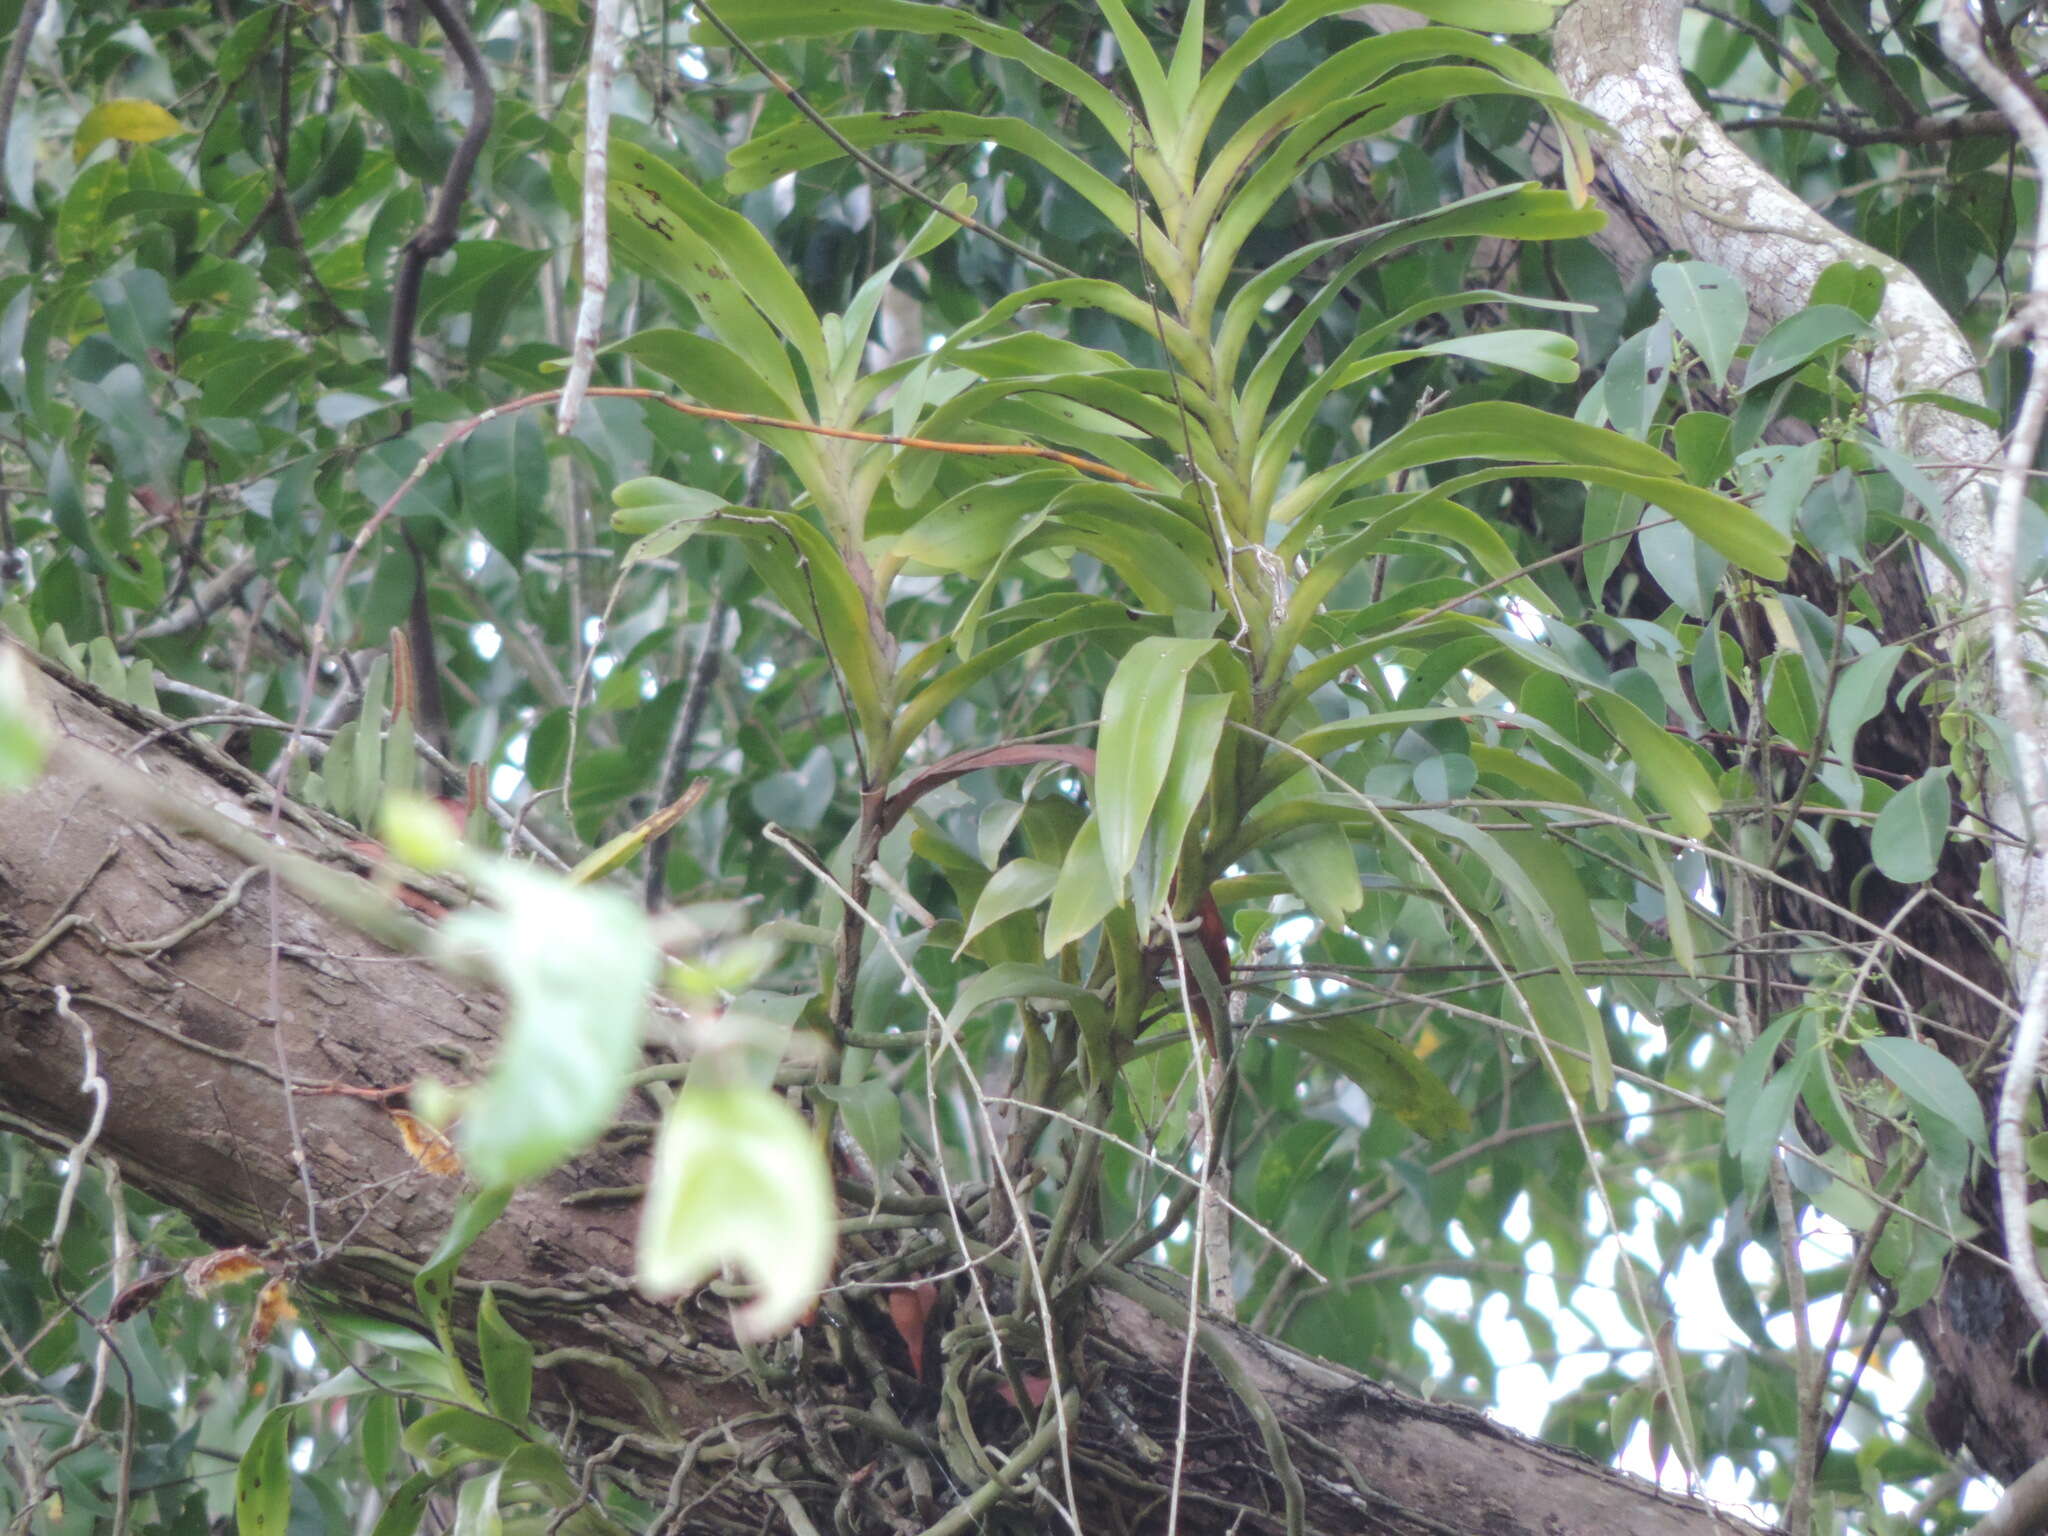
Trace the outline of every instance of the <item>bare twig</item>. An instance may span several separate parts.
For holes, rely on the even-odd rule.
[[[456,241],[461,213],[474,170],[491,127],[495,108],[495,95],[484,62],[464,18],[450,0],[420,0],[439,25],[463,69],[471,94],[470,119],[424,223],[403,246],[394,283],[387,355],[390,388],[401,397],[409,392],[419,296],[427,264],[448,250]]]
[[[1852,147],[1880,145],[1932,145],[1985,136],[2012,137],[2011,126],[1994,112],[1976,112],[1947,117],[1920,117],[1908,125],[1877,125],[1837,119],[1771,115],[1730,118],[1721,124],[1728,133],[1774,130],[1813,133]]]
[[[2018,579],[2028,471],[2035,465],[2048,415],[2048,257],[2048,204],[2039,209],[2027,294],[1999,339],[2027,343],[2031,372],[2006,445],[1994,501],[1988,611],[1998,712],[2013,730],[2023,835],[2036,851],[2048,843],[2048,761],[2044,761],[2037,702],[2019,626]],[[2034,909],[2048,899],[2048,890],[2024,888],[2006,893],[2021,1003],[1996,1116],[1996,1156],[2004,1234],[2014,1279],[2039,1328],[2048,1329],[2048,1284],[2041,1276],[2028,1211],[2024,1120],[2037,1078],[2044,1037],[2048,1032],[2048,964],[2036,949],[2047,926]],[[2048,169],[2048,122],[2035,95],[1991,62],[1965,0],[1944,0],[1939,30],[1945,52],[2010,122],[2037,169]]]
[[[561,436],[572,432],[593,373],[610,277],[609,244],[607,213],[609,128],[613,82],[621,56],[619,0],[595,0],[591,57],[586,76],[586,138],[582,195],[582,287],[569,371],[558,407],[557,430]]]

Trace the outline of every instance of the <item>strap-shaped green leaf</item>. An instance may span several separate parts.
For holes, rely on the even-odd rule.
[[[1198,132],[1205,133],[1241,76],[1269,50],[1322,19],[1357,7],[1349,0],[1288,0],[1255,19],[1207,71],[1190,117]],[[1547,30],[1555,18],[1555,7],[1544,0],[1418,0],[1404,7],[1437,22],[1470,28],[1484,33],[1532,33]]]
[[[1377,260],[1426,240],[1490,234],[1521,240],[1552,240],[1584,235],[1601,227],[1604,215],[1573,203],[1566,195],[1525,182],[1483,191],[1408,218],[1306,245],[1278,260],[1241,286],[1228,305],[1215,339],[1218,374],[1233,379],[1247,340],[1276,294],[1312,263],[1350,249],[1353,253],[1345,266]],[[1381,332],[1406,322],[1398,315],[1382,323]]]
[[[1155,637],[1138,640],[1122,658],[1104,694],[1095,789],[1103,861],[1118,892],[1136,859],[1143,834],[1172,760],[1189,675],[1216,643],[1212,640]]]
[[[1179,864],[1184,840],[1211,779],[1231,702],[1230,695],[1206,694],[1185,699],[1169,765],[1152,817],[1148,822],[1132,874],[1134,899],[1141,916],[1149,917],[1165,910]]]
[[[1344,145],[1380,133],[1393,124],[1451,102],[1487,96],[1519,97],[1541,102],[1555,120],[1598,122],[1559,88],[1532,87],[1509,80],[1490,70],[1467,66],[1429,66],[1398,76],[1375,88],[1324,107],[1299,124],[1216,209],[1195,289],[1194,315],[1210,313],[1229,274],[1230,263],[1265,216],[1307,168]]]
[[[1068,609],[1064,614],[1034,624],[991,645],[941,675],[905,703],[897,713],[889,735],[889,758],[895,761],[933,719],[953,701],[1014,658],[1051,641],[1110,628],[1126,628],[1132,621],[1122,604],[1107,599],[1090,599]]]
[[[854,114],[830,119],[832,129],[861,150],[896,144],[924,145],[993,144],[1012,150],[1052,173],[1095,208],[1118,236],[1129,237],[1137,228],[1138,209],[1125,189],[1040,129],[1017,118],[938,110],[914,110],[905,112]],[[725,183],[730,192],[743,194],[768,185],[783,176],[836,159],[845,152],[824,131],[808,120],[799,120],[758,136],[729,153]],[[1145,237],[1148,253],[1170,250],[1165,234],[1148,216]]]
[[[1115,94],[1083,69],[1018,32],[964,8],[918,3],[914,0],[744,0],[718,9],[737,35],[752,43],[786,38],[835,36],[861,27],[956,36],[993,55],[1018,62],[1091,112],[1119,144],[1127,143],[1132,119]],[[700,22],[692,36],[700,45],[722,46],[724,35],[707,22]]]
[[[1104,1003],[1093,992],[1041,965],[1011,962],[992,967],[961,986],[944,1022],[947,1034],[955,1034],[973,1017],[996,1002],[1028,999],[1053,1003],[1062,1011],[1071,1012],[1091,1030],[1107,1030],[1109,1021]]]
[[[772,387],[794,400],[802,397],[783,350],[784,341],[795,347],[816,383],[830,376],[829,356],[819,319],[771,243],[742,214],[717,204],[654,150],[615,133],[612,137],[607,195],[613,242],[631,261],[682,290],[716,332]]]
[[[1349,1078],[1367,1093],[1376,1109],[1388,1111],[1408,1129],[1434,1140],[1469,1131],[1472,1122],[1464,1105],[1412,1050],[1361,1013],[1325,1015],[1299,1022],[1285,1022],[1272,1027],[1272,1038],[1297,1047]]]

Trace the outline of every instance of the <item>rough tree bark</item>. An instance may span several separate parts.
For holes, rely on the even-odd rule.
[[[1615,133],[1600,144],[1611,215],[1632,231],[1654,230],[1661,246],[1717,263],[1735,274],[1748,294],[1756,322],[1768,326],[1800,310],[1823,268],[1844,259],[1880,267],[1888,284],[1864,380],[1873,431],[1889,446],[1925,465],[1943,498],[1932,519],[1970,576],[1966,589],[1936,560],[1874,572],[1867,584],[1882,608],[1886,640],[1916,636],[1970,608],[1969,591],[1987,591],[1993,551],[1986,490],[2001,448],[1997,433],[1965,417],[1907,397],[1930,391],[1981,401],[1976,357],[1958,327],[1908,268],[1835,228],[1753,162],[1694,100],[1683,81],[1677,49],[1682,0],[1574,0],[1555,30],[1554,66],[1573,96],[1608,119]],[[1965,1444],[1986,1469],[2008,1483],[2048,1454],[2048,1401],[2013,1365],[2035,1325],[2005,1269],[1963,1251],[1951,1263],[1939,1295],[1901,1321],[1927,1359],[1936,1386],[1926,1413],[1930,1429],[1947,1451]],[[1982,845],[1951,843],[1933,883],[1941,900],[1919,903],[1894,930],[1906,944],[1998,998],[2014,997],[2048,941],[2048,850],[2006,834],[1992,848],[2013,962],[2005,965],[1985,938],[1999,925],[1975,916]],[[1891,975],[1899,1010],[1951,1026],[1938,1042],[1967,1065],[1978,1049],[2003,1037],[2009,1015],[1943,970],[1906,960]],[[1868,860],[1859,837],[1844,836],[1832,872],[1808,865],[1789,874],[1836,903],[1880,924],[1891,922],[1910,893],[1881,879],[1857,880]],[[1935,720],[1919,704],[1886,711],[1866,739],[1870,767],[1915,777],[1942,758]],[[1991,780],[1985,808],[1996,827],[2015,834],[2027,825],[2013,786]],[[1980,624],[1964,624],[1975,650],[1958,656],[1963,684],[1990,701]],[[1996,1199],[1987,1180],[1968,1212],[1987,1226],[1981,1246],[2003,1252]],[[1786,924],[1861,940],[1818,906],[1785,912]],[[1834,584],[1817,564],[1795,568],[1794,585],[1831,610]]]
[[[444,1232],[461,1183],[421,1172],[379,1104],[306,1088],[406,1084],[425,1072],[455,1077],[492,1049],[497,1005],[410,954],[381,947],[287,890],[272,912],[269,882],[217,844],[267,824],[266,790],[236,763],[58,674],[46,689],[60,736],[48,773],[29,791],[0,801],[0,945],[0,1123],[79,1153],[93,1101],[81,1091],[81,1028],[91,1030],[109,1107],[90,1153],[114,1160],[130,1183],[189,1214],[210,1241],[276,1245],[304,1302],[404,1320],[412,1316],[410,1274]],[[881,1371],[838,1368],[826,1327],[809,1328],[784,1389],[756,1388],[712,1298],[664,1308],[631,1290],[632,1205],[615,1195],[640,1177],[648,1106],[631,1107],[605,1146],[520,1196],[463,1260],[458,1312],[490,1281],[500,1303],[543,1352],[543,1388],[558,1406],[573,1398],[586,1431],[629,1432],[649,1477],[664,1485],[685,1442],[727,1424],[731,1446],[693,1489],[736,1467],[688,1528],[784,1528],[749,1476],[799,1490],[823,1528],[853,1472],[906,1452],[861,1430],[839,1407],[873,1413],[878,1378],[912,1437],[924,1438],[937,1395],[913,1376],[879,1297],[846,1294],[844,1315]],[[1269,1405],[1300,1485],[1306,1530],[1350,1533],[1694,1536],[1729,1529],[1728,1516],[1504,1429],[1467,1410],[1420,1402],[1229,1324],[1204,1322],[1182,1526],[1186,1532],[1284,1530],[1284,1493],[1246,1395]],[[1132,1274],[1095,1291],[1079,1364],[1085,1384],[1073,1450],[1084,1514],[1112,1503],[1141,1529],[1161,1521],[1184,1340],[1181,1283],[1165,1289]],[[342,869],[356,867],[338,832],[295,810],[283,823],[290,847]],[[992,1449],[1024,1438],[1018,1415],[993,1399],[976,1407],[978,1429]],[[154,786],[143,809],[102,788],[107,762],[138,765]],[[305,1209],[278,1047],[298,1093],[291,1100],[317,1211]],[[941,1508],[953,1500],[935,1450],[929,1468]],[[936,1239],[948,1235],[943,1214],[920,1206]],[[939,1510],[911,1508],[906,1528],[919,1530]]]

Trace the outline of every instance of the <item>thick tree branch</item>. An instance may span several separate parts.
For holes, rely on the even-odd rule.
[[[383,950],[287,892],[278,913],[291,1084],[273,1066],[263,980],[271,930],[264,889],[237,859],[93,788],[72,767],[134,755],[162,796],[181,796],[255,826],[243,795],[268,793],[248,772],[180,734],[136,746],[155,720],[111,709],[61,680],[49,689],[61,737],[55,772],[0,805],[0,874],[9,895],[0,941],[15,961],[0,960],[0,1115],[70,1145],[96,1112],[78,1090],[77,1035],[57,1009],[58,987],[94,1029],[107,1104],[96,1147],[147,1192],[186,1211],[216,1243],[283,1243],[300,1297],[321,1306],[410,1318],[410,1273],[445,1230],[459,1185],[415,1168],[376,1093],[305,1093],[300,1115],[325,1229],[349,1234],[316,1260],[291,1242],[304,1219],[282,1108],[285,1089],[388,1089],[430,1072],[467,1076],[494,1045],[497,1006],[424,963]],[[1282,1500],[1245,1395],[1267,1404],[1300,1482],[1305,1530],[1405,1536],[1608,1536],[1726,1536],[1727,1516],[1503,1429],[1469,1410],[1422,1403],[1213,1319],[1193,1384],[1194,1436],[1182,1508],[1185,1533],[1279,1531]],[[465,1257],[458,1291],[465,1312],[486,1282],[543,1354],[542,1397],[574,1397],[590,1430],[630,1431],[651,1475],[666,1480],[691,1439],[717,1423],[734,1424],[736,1443],[801,1454],[807,1414],[832,1412],[836,1441],[858,1433],[860,1404],[801,1406],[755,1389],[723,1326],[724,1303],[706,1296],[678,1311],[644,1303],[631,1288],[633,1209],[612,1196],[641,1177],[643,1129],[623,1124],[607,1146],[523,1194]],[[1132,1275],[1101,1296],[1079,1349],[1090,1380],[1117,1384],[1118,1416],[1084,1394],[1072,1448],[1083,1505],[1129,1509],[1166,1495],[1165,1474],[1130,1432],[1134,1412],[1156,1439],[1169,1432],[1185,1326],[1185,1297]],[[762,1512],[781,1508],[727,1463],[684,1482]],[[879,1297],[844,1284],[832,1305],[886,1344],[891,1332]],[[315,816],[286,817],[286,840],[302,853],[339,860]],[[898,1426],[930,1422],[916,1387],[880,1372]],[[991,1422],[987,1432],[1016,1448],[1030,1430]],[[946,1216],[897,1201],[942,1233]],[[913,1455],[895,1440],[871,1454]]]
[[[2048,416],[2048,262],[2041,258],[2048,232],[2048,208],[2038,211],[2034,254],[2029,263],[2029,289],[2008,332],[2029,347],[2031,369],[1999,467],[1989,562],[1989,611],[1997,708],[2018,742],[2019,831],[2036,854],[2048,849],[2048,767],[2035,680],[2030,675],[2029,639],[2020,626],[2019,571],[2027,553],[2022,549],[2022,515]],[[1996,1151],[2002,1211],[2015,1278],[2039,1326],[2048,1331],[2048,1285],[2041,1276],[2029,1210],[2024,1124],[2035,1092],[2044,1033],[2048,1031],[2048,966],[2039,948],[2026,948],[2026,938],[2041,939],[2040,928],[2023,928],[2018,963],[2023,1001],[1998,1106]],[[1996,66],[1985,53],[1978,23],[1958,0],[1946,0],[1939,30],[1947,54],[2010,120],[2038,171],[2048,167],[2048,118],[2035,95]],[[2009,893],[2016,900],[2048,901],[2048,886]]]

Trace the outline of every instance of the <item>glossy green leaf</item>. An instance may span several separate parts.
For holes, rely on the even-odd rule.
[[[1065,855],[1050,901],[1043,938],[1043,954],[1049,959],[1070,943],[1086,935],[1119,903],[1119,882],[1112,879],[1102,852],[1099,816],[1091,815],[1074,837]]]
[[[451,1318],[455,1274],[461,1259],[482,1233],[501,1216],[510,1199],[513,1186],[506,1184],[468,1194],[461,1200],[434,1250],[414,1276],[414,1292],[422,1313],[442,1345],[445,1363],[453,1370],[460,1370],[453,1349]]]
[[[1360,906],[1365,898],[1350,837],[1343,828],[1327,823],[1310,823],[1271,840],[1262,849],[1288,879],[1295,892],[1327,928],[1341,932],[1349,915]],[[1292,781],[1294,794],[1307,794],[1315,783],[1311,776],[1303,773]]]
[[[500,1488],[504,1471],[500,1468],[468,1478],[459,1488],[451,1536],[501,1536],[505,1524],[500,1509]]]
[[[1087,989],[1058,975],[1047,967],[1021,963],[1006,963],[994,966],[971,979],[959,989],[945,1022],[948,1034],[955,1034],[994,1003],[1029,999],[1053,1005],[1061,1011],[1072,1012],[1093,1031],[1106,1027],[1107,1017],[1102,1000]]]
[[[1871,857],[1880,872],[1895,882],[1914,886],[1932,878],[1939,864],[1950,826],[1951,802],[1950,773],[1946,767],[1937,767],[1895,793],[1880,812],[1871,830]]]
[[[802,418],[805,414],[800,398],[773,385],[731,347],[716,339],[671,327],[657,327],[638,332],[607,347],[603,355],[624,355],[682,386],[690,397],[713,408],[774,417]],[[798,433],[778,433],[772,441],[798,445],[804,441]]]
[[[428,1500],[440,1485],[441,1473],[422,1471],[407,1478],[390,1494],[370,1536],[412,1536],[418,1529],[428,1506]]]
[[[990,926],[1015,913],[1035,907],[1051,895],[1060,877],[1060,867],[1035,859],[1019,858],[1004,865],[991,876],[973,910],[955,955],[966,950],[976,937]]]
[[[815,382],[829,375],[829,361],[822,329],[806,298],[771,245],[742,215],[716,204],[657,152],[615,134],[610,147],[607,193],[612,241],[631,262],[685,291],[720,338],[768,384],[792,402],[802,397],[782,347],[785,339],[798,350]]]
[[[1018,62],[1081,104],[1120,142],[1127,138],[1133,122],[1115,95],[1084,70],[1014,30],[970,10],[903,0],[751,0],[726,19],[737,34],[751,41],[835,36],[861,26],[956,36],[993,55]],[[693,34],[699,43],[720,47],[724,35],[706,22]]]
[[[1832,751],[1847,763],[1854,764],[1857,738],[1862,729],[1885,709],[1889,687],[1905,648],[1895,645],[1881,647],[1863,655],[1844,667],[1836,678],[1828,709],[1828,738]]]
[[[1725,269],[1704,261],[1664,261],[1650,268],[1652,288],[1677,329],[1697,353],[1718,389],[1724,387],[1749,317],[1749,299],[1741,283]]]
[[[1617,693],[1594,693],[1590,701],[1595,712],[1619,740],[1651,791],[1671,815],[1674,828],[1689,837],[1704,838],[1712,833],[1712,815],[1721,808],[1722,798],[1713,780],[1689,747]]]
[[[910,698],[896,714],[889,736],[891,756],[898,756],[949,705],[1020,656],[1055,641],[1130,626],[1130,616],[1120,603],[1096,598],[1082,598],[1063,606],[1066,611],[1007,636],[940,675]]]
[[[1484,332],[1452,338],[1416,349],[1416,356],[1448,355],[1499,367],[1511,368],[1554,383],[1572,383],[1579,377],[1576,341],[1563,333],[1531,329]]]
[[[1817,306],[1839,306],[1848,309],[1866,321],[1874,321],[1879,313],[1887,285],[1885,273],[1880,266],[1838,260],[1825,268],[1816,281],[1808,303]]]
[[[1878,1037],[1863,1041],[1864,1054],[1900,1091],[1922,1116],[1933,1116],[1953,1127],[1979,1151],[1988,1156],[1990,1149],[1986,1120],[1977,1094],[1955,1063],[1925,1043],[1901,1037]]]
[[[1869,324],[1853,310],[1834,305],[1819,305],[1803,310],[1774,326],[1754,347],[1744,373],[1742,391],[1751,391],[1799,367],[1829,349],[1869,336]]]
[[[895,1088],[884,1078],[868,1078],[854,1084],[839,1086],[821,1085],[812,1090],[819,1098],[831,1103],[880,1180],[885,1181],[892,1177],[903,1155],[904,1143],[901,1105]]]
[[[1115,231],[1133,230],[1138,213],[1126,190],[1038,128],[1016,118],[937,110],[911,110],[831,118],[832,130],[862,151],[889,146],[1002,145],[1050,171],[1088,201]],[[793,173],[838,158],[845,151],[829,135],[807,120],[798,120],[749,141],[728,155],[726,185],[735,193],[747,193]],[[1153,226],[1148,233],[1163,245],[1165,235]]]
[[[1140,914],[1149,915],[1165,911],[1179,864],[1183,841],[1208,788],[1232,701],[1227,695],[1202,695],[1185,699],[1172,755],[1152,817],[1147,823],[1133,871],[1134,901]]]
[[[535,1351],[533,1345],[503,1317],[493,1289],[486,1285],[479,1307],[477,1323],[478,1345],[487,1401],[494,1413],[515,1424],[525,1423],[531,1407]]]
[[[514,1429],[496,1418],[468,1408],[452,1407],[430,1411],[407,1426],[402,1443],[413,1456],[423,1458],[453,1451],[502,1462],[524,1442]]]
[[[1173,758],[1188,677],[1216,643],[1205,639],[1145,638],[1126,651],[1104,694],[1095,787],[1102,856],[1108,874],[1118,892],[1136,859],[1146,826]]]

